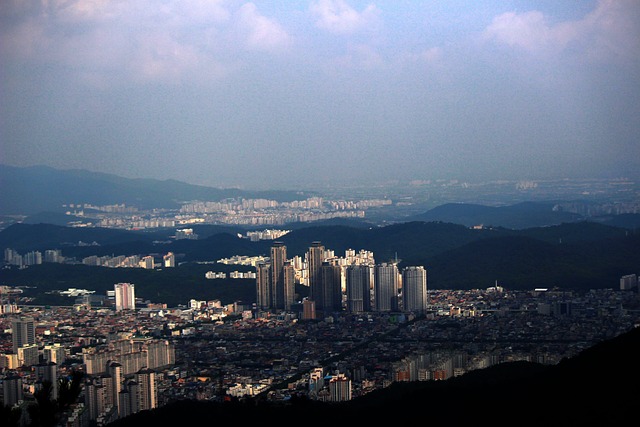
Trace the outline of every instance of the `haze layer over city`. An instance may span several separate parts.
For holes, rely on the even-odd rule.
[[[175,179],[193,184],[221,187],[264,188],[301,188],[343,184],[373,185],[393,181],[452,179],[473,181],[627,177],[640,171],[640,84],[640,7],[636,1],[490,1],[411,2],[322,0],[279,3],[230,1],[104,2],[4,2],[0,15],[1,106],[2,162],[12,166],[46,165],[61,169],[84,169],[135,178]]]

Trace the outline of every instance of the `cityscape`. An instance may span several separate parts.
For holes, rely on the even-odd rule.
[[[251,296],[233,300],[203,299],[198,293],[182,294],[178,304],[141,297],[134,282],[117,282],[98,292],[89,280],[80,287],[54,288],[46,292],[58,303],[39,304],[26,287],[3,282],[0,291],[0,363],[3,405],[18,415],[18,425],[29,425],[35,407],[40,408],[44,398],[58,403],[54,424],[69,427],[104,426],[127,417],[184,400],[220,402],[260,399],[276,403],[302,398],[329,403],[347,402],[399,383],[444,381],[506,362],[524,361],[551,366],[640,325],[639,272],[631,270],[594,289],[573,289],[546,284],[528,289],[510,289],[497,280],[483,288],[463,290],[431,288],[429,265],[407,264],[397,256],[381,258],[367,247],[337,252],[319,240],[310,240],[303,254],[289,254],[286,241],[294,229],[313,227],[331,220],[364,221],[365,229],[385,228],[436,202],[457,203],[467,197],[471,186],[477,201],[498,207],[524,200],[538,200],[555,213],[577,215],[554,220],[598,221],[640,213],[640,194],[634,180],[571,180],[549,186],[534,182],[473,185],[448,182],[419,183],[399,191],[380,188],[346,197],[350,189],[285,203],[267,199],[244,199],[215,202],[193,201],[172,209],[145,210],[120,204],[98,206],[86,203],[60,206],[67,230],[104,230],[159,233],[153,247],[167,248],[155,253],[132,253],[120,244],[121,253],[103,254],[102,242],[80,240],[72,244],[24,249],[4,248],[3,271],[24,271],[52,265],[126,271],[140,270],[162,274],[175,270],[201,268],[200,281],[235,288],[234,281],[252,285]],[[207,240],[206,226],[225,227],[233,241],[268,245],[268,253],[260,255],[236,253],[215,259],[189,260],[172,249],[174,244],[196,244]],[[480,219],[465,227],[478,232],[487,229]],[[5,224],[6,231],[28,219],[25,215]],[[430,188],[428,195],[415,188]]]
[[[233,0],[10,1],[0,7],[0,427],[112,427],[319,423],[369,425],[393,420],[395,424],[588,425],[625,425],[637,418],[640,324],[640,4],[637,0],[400,2],[387,0],[308,0],[281,2]]]
[[[1,324],[4,332],[0,353],[3,405],[23,409],[45,389],[52,400],[60,400],[60,389],[79,377],[76,400],[67,406],[58,423],[68,426],[102,426],[135,413],[156,408],[178,400],[220,401],[261,397],[277,403],[301,396],[323,402],[345,402],[398,382],[441,381],[501,363],[521,360],[551,365],[640,325],[639,281],[636,274],[621,276],[618,287],[583,292],[543,288],[514,292],[499,285],[467,291],[429,289],[425,266],[398,267],[397,262],[376,262],[373,252],[349,250],[341,257],[318,241],[312,243],[304,257],[287,258],[286,245],[274,238],[268,258],[234,257],[218,260],[254,266],[255,299],[253,303],[209,301],[192,298],[177,308],[136,298],[134,283],[117,283],[104,296],[82,289],[68,289],[67,296],[76,298],[73,306],[18,306],[20,290],[4,286]],[[300,300],[295,285],[306,288],[309,294]],[[159,267],[172,268],[172,258],[168,255]],[[16,260],[13,252],[5,250],[5,262]]]

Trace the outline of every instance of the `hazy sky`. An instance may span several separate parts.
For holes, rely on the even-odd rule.
[[[171,179],[219,187],[240,186],[245,188],[292,187],[318,183],[440,179],[538,179],[563,177],[628,176],[640,173],[640,0],[583,1],[343,1],[87,0],[0,0],[0,163],[18,166],[45,164],[60,169],[79,168],[131,177]]]

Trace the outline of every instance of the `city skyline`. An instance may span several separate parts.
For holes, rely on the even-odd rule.
[[[45,165],[61,169],[84,169],[134,178],[172,179],[215,187],[274,188],[349,183],[375,183],[393,180],[464,179],[473,180],[614,177],[636,174],[640,164],[638,108],[640,104],[640,6],[632,1],[549,2],[539,1],[416,3],[341,1],[288,2],[284,5],[261,1],[173,2],[142,4],[97,3],[82,0],[36,4],[8,1],[0,15],[0,62],[2,66],[0,120],[2,162],[16,166]]]

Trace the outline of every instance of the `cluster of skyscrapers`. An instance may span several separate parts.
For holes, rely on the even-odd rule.
[[[123,255],[113,256],[106,255],[102,256],[93,255],[82,258],[82,264],[92,266],[101,266],[114,268],[119,267],[136,268],[153,269],[159,266],[166,268],[171,268],[176,266],[176,258],[174,252],[169,252],[162,256],[162,264],[156,263],[154,256],[150,255],[143,256],[137,255],[133,255],[127,256]],[[33,265],[39,265],[43,263],[58,263],[75,262],[74,258],[68,259],[63,256],[61,250],[57,249],[44,250],[44,254],[38,250],[22,254],[11,248],[4,248],[4,263],[21,267]]]
[[[309,375],[309,395],[312,399],[325,401],[336,402],[349,401],[352,397],[352,388],[351,379],[343,373],[338,373],[334,375],[326,374],[325,376],[323,368],[319,367],[311,371]]]
[[[157,372],[162,369],[175,364],[175,349],[172,343],[167,340],[146,338],[111,339],[105,344],[82,348],[83,371],[86,375],[84,386],[84,406],[87,410],[82,413],[82,418],[101,425],[143,410],[158,407]],[[59,396],[59,366],[65,362],[67,357],[67,348],[58,343],[44,345],[40,352],[37,338],[36,320],[29,316],[16,316],[11,320],[12,338],[12,353],[0,355],[0,368],[6,369],[7,373],[0,378],[2,390],[2,404],[8,406],[19,404],[24,400],[25,380],[27,376],[19,373],[20,368],[29,368],[33,374],[26,384],[31,384],[35,391],[47,383],[51,384],[51,399],[56,400]],[[114,285],[114,289],[117,311],[135,309],[134,285],[129,283],[119,283]]]
[[[51,385],[51,397],[57,400],[59,391],[57,373],[57,365],[65,361],[65,349],[59,345],[48,345],[44,346],[41,360],[39,350],[36,340],[35,321],[32,317],[20,316],[12,319],[11,325],[12,329],[12,354],[0,354],[0,367],[14,369],[20,366],[31,366],[36,377],[35,388],[39,389],[47,380]],[[14,405],[23,399],[23,387],[22,378],[18,375],[10,374],[2,378],[3,397],[2,404],[9,406]]]
[[[304,277],[309,288],[309,295],[303,302],[303,318],[312,319],[328,316],[345,311],[349,313],[362,313],[371,311],[384,312],[408,312],[419,313],[427,310],[427,273],[423,266],[408,266],[400,271],[397,262],[392,262],[376,264],[373,257],[353,261],[341,262],[338,258],[327,256],[327,252],[321,242],[316,241],[308,248],[303,265],[304,274],[299,274],[293,262],[287,258],[286,247],[283,242],[277,241],[272,244],[269,261],[256,265],[256,281],[257,307],[262,310],[283,311],[291,311],[295,302],[295,286],[300,277]]]
[[[158,391],[156,385],[156,369],[175,364],[175,350],[172,344],[165,340],[143,339],[125,339],[111,342],[107,345],[100,348],[83,349],[83,359],[87,376],[84,391],[85,405],[88,411],[88,418],[93,421],[98,421],[98,426],[143,410],[152,409],[158,406]]]
[[[125,417],[143,410],[149,410],[157,407],[157,395],[155,370],[145,368],[127,377],[123,375],[121,365],[117,362],[113,362],[108,365],[108,373],[100,376],[90,377],[84,386],[84,399],[88,414],[88,419],[95,422],[99,425],[103,425],[120,418]]]

